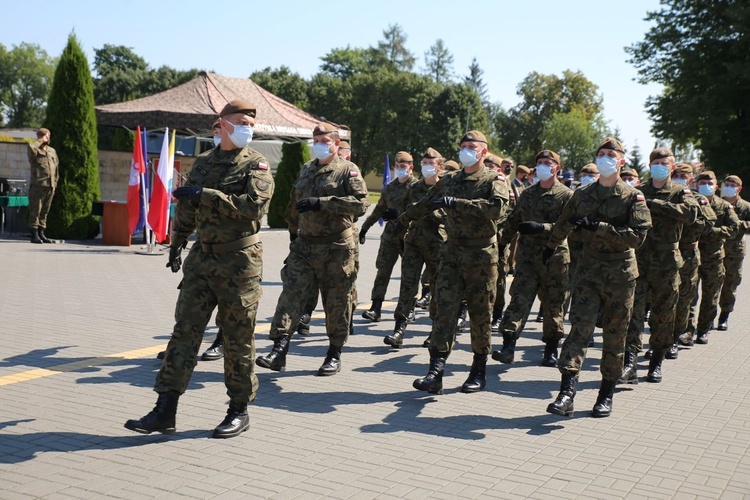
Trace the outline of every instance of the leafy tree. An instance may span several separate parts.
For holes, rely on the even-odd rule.
[[[93,84],[87,59],[75,35],[71,34],[57,66],[51,91],[44,126],[52,131],[52,144],[57,151],[60,162],[60,178],[49,216],[48,234],[56,238],[89,239],[95,236],[99,230],[98,220],[91,215],[92,202],[100,198],[97,150],[97,134],[94,107]]]
[[[295,142],[282,144],[282,159],[279,165],[274,179],[275,183],[274,192],[270,202],[268,215],[267,217],[269,226],[273,228],[286,228],[288,225],[284,217],[291,195],[292,188],[302,166],[311,159],[309,148],[306,142]]]
[[[179,70],[166,66],[162,66],[156,69],[150,69],[147,73],[142,83],[139,87],[138,91],[140,95],[137,97],[143,97],[155,94],[176,87],[193,79],[198,74],[199,70],[195,69],[183,70]]]
[[[407,36],[400,25],[393,24],[383,31],[383,40],[378,42],[377,51],[384,56],[385,60],[389,62],[393,69],[401,71],[411,71],[414,67],[416,60],[412,53],[406,47]]]
[[[38,44],[22,43],[9,51],[0,43],[0,114],[4,115],[9,127],[34,127],[39,126],[44,117],[45,108],[55,70],[56,60],[50,57]]]
[[[484,83],[483,78],[484,72],[479,65],[475,57],[469,67],[469,75],[463,79],[479,96],[483,103],[487,105],[489,97],[486,83]]]
[[[250,76],[251,80],[266,90],[304,110],[309,106],[308,92],[309,83],[297,73],[291,71],[289,67],[283,65],[276,69],[268,67],[260,71],[253,72]]]
[[[463,83],[458,83],[444,87],[432,101],[429,109],[431,118],[429,122],[430,128],[425,136],[430,146],[434,147],[448,159],[455,158],[458,148],[458,142],[466,131],[475,129],[486,132],[490,130],[488,114],[475,90],[470,85]]]
[[[561,160],[565,168],[571,168],[578,172],[586,164],[591,162],[593,158],[593,153],[604,135],[604,123],[600,120],[591,120],[582,109],[575,107],[568,112],[556,112],[545,122],[545,126],[541,136],[543,148],[555,150],[561,156]]]
[[[750,3],[736,0],[713,1],[709,0],[662,0],[660,9],[647,14],[646,20],[654,23],[656,27],[647,32],[642,41],[625,49],[631,56],[630,62],[638,69],[641,83],[658,83],[663,85],[663,92],[646,100],[647,110],[653,122],[652,132],[659,137],[670,138],[678,145],[686,145],[691,142],[701,149],[709,166],[719,171],[750,175],[750,167],[745,159],[750,153],[750,77]]]
[[[322,73],[325,75],[346,80],[355,74],[360,73],[367,73],[381,67],[387,66],[389,63],[384,54],[373,48],[351,48],[348,46],[345,48],[334,48],[327,54],[320,59],[324,62],[320,67]]]
[[[426,72],[435,82],[442,83],[449,82],[453,77],[453,65],[454,59],[442,39],[438,39],[425,53]]]

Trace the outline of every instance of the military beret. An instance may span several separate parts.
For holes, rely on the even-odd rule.
[[[505,164],[506,163],[510,163],[508,164],[514,165],[514,160],[511,158],[503,158],[501,163]]]
[[[634,169],[629,166],[626,166],[621,169],[620,173],[620,177],[631,176],[635,177],[640,179],[640,175],[638,171]]]
[[[555,152],[550,150],[543,150],[536,155],[535,160],[537,163],[540,159],[545,158],[551,159],[557,163],[559,165],[561,164],[559,155]]]
[[[459,142],[459,144],[464,143],[462,142],[468,141],[481,142],[487,144],[487,140],[484,134],[477,130],[473,130],[468,132],[463,136]]]
[[[46,128],[39,128],[37,131],[37,136],[43,136],[51,132]]]
[[[599,174],[599,173],[598,169],[594,163],[590,163],[586,165],[581,169],[581,174]]]
[[[736,175],[728,175],[724,180],[725,182],[728,181],[732,182],[740,186],[742,186],[742,182],[741,178]]]
[[[246,101],[241,99],[236,99],[228,102],[222,109],[219,116],[222,117],[232,114],[236,114],[238,113],[247,115],[252,117],[256,117],[256,108],[252,105]]]
[[[445,167],[447,171],[457,171],[461,169],[457,162],[453,160],[449,160],[445,162]]]
[[[597,155],[601,149],[609,149],[617,151],[625,155],[625,150],[620,141],[615,138],[611,137],[607,137],[598,147],[596,151]]]
[[[401,151],[396,154],[395,159],[396,162],[413,162],[413,159],[412,155],[407,152],[403,151]]]
[[[674,155],[670,149],[664,148],[658,148],[653,150],[650,154],[649,158],[649,162],[653,162],[654,160],[661,159],[669,157],[673,157]]]
[[[329,133],[338,132],[338,129],[329,123],[321,122],[314,128],[313,132],[313,136],[329,134]]]
[[[693,167],[691,164],[687,163],[679,163],[675,168],[672,175],[679,173],[681,173],[688,174],[692,176],[694,173]]]
[[[436,150],[430,147],[424,152],[423,157],[424,158],[437,159],[443,159],[443,156]]]
[[[716,177],[714,172],[712,171],[708,170],[702,172],[698,175],[696,180],[698,181],[705,180],[712,180],[716,181]]]
[[[490,153],[484,158],[484,163],[491,163],[495,164],[499,166],[501,165],[503,160],[500,156]]]
[[[516,168],[516,173],[520,172],[525,174],[529,174],[530,173],[530,169],[524,165],[518,165]]]
[[[341,141],[340,142],[339,149],[351,149],[351,147],[348,141],[343,140]]]

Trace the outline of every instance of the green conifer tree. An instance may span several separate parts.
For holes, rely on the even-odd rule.
[[[267,217],[269,226],[273,228],[287,228],[287,223],[284,218],[284,215],[289,202],[293,185],[299,173],[302,166],[311,159],[309,148],[306,142],[298,142],[294,143],[286,143],[282,145],[282,159],[276,171],[274,193],[270,203],[268,215]]]

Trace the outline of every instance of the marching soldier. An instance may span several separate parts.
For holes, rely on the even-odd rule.
[[[724,260],[725,272],[725,278],[721,290],[719,301],[721,312],[719,316],[717,329],[721,331],[727,330],[729,315],[733,311],[736,299],[736,291],[742,279],[742,266],[745,255],[744,237],[750,229],[750,203],[739,197],[742,190],[742,181],[736,174],[725,177],[722,188],[722,198],[732,205],[740,221],[740,227],[736,236],[725,241],[724,246],[725,256]]]

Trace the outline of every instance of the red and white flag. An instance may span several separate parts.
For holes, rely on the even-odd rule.
[[[131,164],[127,195],[127,202],[128,224],[129,234],[133,235],[135,233],[141,214],[140,195],[141,197],[141,177],[146,171],[143,153],[140,127],[138,126],[136,130],[136,135],[134,141],[133,155],[131,160]]]
[[[166,240],[168,231],[169,213],[171,198],[173,178],[174,152],[174,143],[175,139],[173,130],[171,145],[169,139],[169,130],[166,128],[157,171],[154,179],[152,193],[149,207],[148,222],[155,234],[157,243],[161,243]]]

